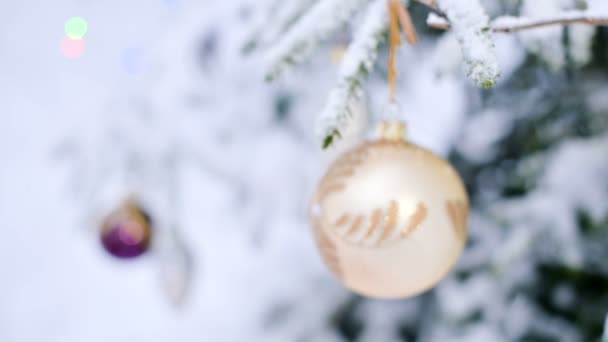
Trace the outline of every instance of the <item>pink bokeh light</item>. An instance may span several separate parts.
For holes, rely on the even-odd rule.
[[[81,57],[84,53],[85,49],[85,43],[84,39],[72,39],[64,35],[61,42],[61,48],[62,52],[65,57],[73,59]]]

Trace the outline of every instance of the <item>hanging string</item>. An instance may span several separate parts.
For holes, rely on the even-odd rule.
[[[390,102],[395,102],[395,98],[397,77],[397,66],[396,59],[397,51],[402,42],[401,39],[399,25],[402,28],[409,43],[413,45],[417,43],[417,37],[409,11],[402,6],[399,0],[387,0],[390,23],[389,54],[388,70],[389,88],[389,98]]]
[[[408,10],[399,4],[399,0],[393,0],[399,21],[409,43],[412,45],[416,45],[418,40],[411,16]]]
[[[396,85],[397,71],[396,60],[396,56],[397,50],[401,43],[401,42],[398,24],[398,17],[395,5],[399,6],[398,1],[388,0],[390,22],[389,51],[388,71],[389,89],[389,98],[390,102],[395,102]]]

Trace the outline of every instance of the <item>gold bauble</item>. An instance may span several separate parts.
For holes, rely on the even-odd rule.
[[[350,289],[365,296],[380,298],[401,298],[415,295],[429,289],[439,282],[455,264],[462,252],[466,243],[469,200],[464,185],[458,174],[448,162],[431,152],[416,145],[407,142],[402,138],[404,128],[402,124],[382,125],[382,139],[361,144],[334,161],[321,181],[311,203],[310,215],[318,248],[329,269]]]

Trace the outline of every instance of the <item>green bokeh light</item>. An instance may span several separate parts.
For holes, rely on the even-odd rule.
[[[65,34],[72,39],[82,39],[86,34],[88,30],[88,23],[84,18],[80,17],[71,17],[66,21],[64,26],[65,30]]]

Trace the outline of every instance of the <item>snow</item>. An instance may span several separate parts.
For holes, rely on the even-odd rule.
[[[481,162],[488,159],[496,154],[497,143],[508,134],[512,127],[512,122],[507,113],[491,109],[475,115],[468,123],[467,127],[464,128],[463,137],[459,145],[459,151],[470,160]],[[484,135],[474,134],[481,131],[492,132],[492,134]]]
[[[268,6],[268,12],[260,15],[252,34],[250,38],[250,42],[255,45],[255,48],[263,48],[268,47],[277,42],[285,31],[291,27],[300,17],[302,13],[310,8],[318,0],[294,0],[287,2],[275,1],[272,6]]]
[[[431,27],[442,27],[447,28],[449,25],[449,21],[443,17],[434,12],[430,12],[426,20],[426,24]]]
[[[522,222],[514,229],[530,231],[530,221],[536,231],[534,235],[552,245],[558,246],[558,250],[543,249],[536,252],[544,254],[546,258],[577,268],[582,267],[583,260],[580,237],[573,213],[579,208],[586,208],[592,217],[601,217],[608,209],[604,200],[606,184],[603,179],[598,185],[598,181],[608,170],[608,163],[601,156],[606,156],[608,135],[590,139],[566,141],[549,156],[540,183],[535,190],[522,199],[515,201],[507,201],[495,204],[494,212],[501,217],[508,217],[515,222]],[[522,255],[522,251],[529,250],[521,244],[529,244],[530,232],[512,235],[511,241],[505,244],[505,256],[498,259],[511,259],[510,254]],[[580,160],[586,160],[584,168],[574,167]]]
[[[449,280],[442,283],[438,288],[437,295],[440,303],[439,308],[441,315],[450,321],[457,321],[464,320],[474,314],[477,309],[492,298],[491,294],[494,290],[494,279],[488,274],[480,274],[464,281]],[[451,298],[461,298],[457,301]]]
[[[558,26],[551,26],[520,32],[519,36],[522,42],[530,52],[537,55],[549,65],[553,70],[558,70],[564,67],[566,61],[565,50],[562,41],[562,28]],[[560,11],[560,7],[558,3],[552,0],[527,0],[523,2],[522,11],[522,15],[532,17],[552,15],[557,15]]]
[[[540,56],[553,70],[558,70],[564,67],[566,59],[561,37],[562,27],[555,23],[578,21],[582,23],[569,25],[570,42],[569,53],[576,66],[583,66],[591,62],[592,39],[596,30],[593,24],[608,23],[608,9],[593,2],[590,3],[587,10],[566,10],[568,6],[551,0],[540,0],[538,1],[524,1],[521,16],[498,16],[490,22],[489,27],[496,32],[517,32],[529,51]],[[450,25],[449,21],[435,13],[431,12],[427,18],[427,25],[438,28],[448,29]]]
[[[438,0],[439,7],[445,12],[452,25],[452,29],[461,46],[461,49],[467,74],[476,85],[482,86],[488,88],[495,84],[500,74],[499,66],[495,53],[491,30],[489,30],[489,18],[481,6],[478,0]]]
[[[369,0],[328,0],[317,2],[301,19],[297,21],[271,49],[267,54],[268,58],[267,77],[272,79],[283,73],[289,66],[300,62],[307,58],[315,49],[319,44],[341,28],[351,19],[357,11],[364,7]]]
[[[332,91],[326,106],[319,118],[317,127],[320,143],[335,131],[342,132],[347,132],[350,125],[354,122],[362,120],[353,116],[362,113],[354,109],[358,100],[363,97],[363,86],[368,74],[372,71],[378,55],[378,51],[384,39],[383,35],[388,25],[388,12],[385,0],[375,0],[369,7],[364,20],[359,29],[354,35],[353,41],[348,48],[341,63],[338,78],[338,84]]]
[[[125,4],[119,1],[77,3],[66,0],[32,13],[27,2],[1,3],[2,13],[10,13],[0,24],[0,43],[9,48],[0,57],[3,121],[0,127],[0,155],[4,163],[0,171],[0,212],[6,237],[0,241],[0,265],[4,275],[0,290],[0,341],[155,341],[208,339],[214,341],[289,341],[304,337],[317,341],[341,341],[340,337],[326,326],[336,308],[351,296],[323,267],[310,235],[306,210],[309,196],[324,165],[313,137],[314,115],[322,106],[334,81],[329,60],[321,60],[303,76],[296,76],[279,86],[263,84],[260,59],[244,60],[239,51],[247,31],[240,12],[247,1],[183,3],[171,8],[142,1]],[[156,172],[142,174],[148,181],[142,186],[158,201],[155,214],[175,219],[193,261],[192,284],[183,306],[175,310],[163,289],[161,262],[160,248],[141,260],[126,264],[108,258],[98,245],[95,225],[80,220],[92,210],[101,214],[127,189],[118,176],[101,182],[92,204],[75,196],[70,185],[94,179],[69,158],[61,161],[54,158],[58,145],[73,138],[89,156],[86,166],[97,172],[104,168],[120,175],[121,159],[109,152],[129,146],[144,154],[152,170],[164,170],[161,157],[176,142],[185,157],[179,164],[180,203],[175,212],[167,212],[168,204],[161,200],[165,187],[155,188]],[[67,60],[57,51],[64,20],[75,13],[89,20],[88,50],[80,60]],[[150,61],[139,75],[123,72],[119,55],[124,48],[135,44],[141,47]],[[274,97],[278,91],[296,95],[290,117],[280,124],[274,120]],[[38,22],[22,28],[30,40],[14,40],[7,29],[25,20]],[[128,144],[115,143],[106,132],[117,129],[126,133]],[[141,107],[157,118],[144,125],[137,124]],[[215,41],[215,48],[202,54],[199,43],[205,39]],[[442,134],[430,124],[425,133],[429,141]],[[418,72],[432,82],[430,66]],[[413,96],[408,103],[423,106]]]
[[[586,10],[579,10],[555,11],[556,8],[563,9],[561,6],[548,6],[544,4],[557,5],[551,2],[546,3],[541,2],[535,3],[534,7],[524,7],[529,16],[500,16],[492,20],[491,25],[495,30],[506,30],[515,27],[524,27],[542,23],[552,23],[561,21],[565,22],[584,19],[591,21],[598,21],[607,20],[608,11]]]
[[[608,2],[601,0],[588,0],[586,1],[587,5],[587,9],[590,11],[603,14],[605,16],[608,12]]]
[[[502,17],[495,20],[493,24],[497,27],[507,27],[515,25],[528,25],[534,22],[539,22],[561,20],[565,21],[583,18],[594,20],[608,18],[608,10],[604,10],[591,2],[587,11],[575,10],[568,10],[567,6],[551,0],[545,0],[533,1],[529,0],[524,2],[522,10],[523,18]],[[547,63],[553,70],[558,70],[564,67],[566,62],[566,49],[562,41],[562,26],[551,26],[537,28],[520,32],[519,35],[522,41],[529,51],[537,55]],[[591,62],[592,39],[597,29],[593,26],[584,24],[570,25],[569,34],[570,46],[568,52],[576,66],[583,66]]]
[[[570,55],[576,66],[586,66],[592,59],[592,51],[593,37],[597,29],[593,26],[581,24],[583,25],[571,25],[569,29],[570,45]]]
[[[604,333],[602,338],[602,342],[604,342],[608,341],[608,315],[607,313],[604,325]]]
[[[320,153],[314,133],[315,120],[335,82],[336,69],[322,53],[296,74],[276,84],[264,84],[263,60],[241,56],[242,43],[250,36],[251,21],[266,9],[258,0],[175,2],[142,0],[90,2],[63,0],[48,2],[30,0],[0,2],[0,75],[0,118],[0,215],[3,237],[0,241],[0,342],[160,341],[345,341],[334,324],[340,308],[358,301],[353,314],[365,324],[359,341],[399,341],[402,324],[417,331],[420,341],[504,341],[518,338],[530,327],[547,329],[569,340],[581,339],[567,322],[551,319],[523,296],[511,300],[514,288],[531,280],[532,252],[545,253],[541,247],[556,241],[561,255],[548,255],[572,265],[580,264],[581,243],[570,213],[582,205],[598,218],[605,212],[606,137],[566,141],[548,156],[538,191],[519,201],[495,204],[496,212],[472,211],[471,243],[457,269],[477,272],[465,280],[450,275],[436,290],[417,298],[391,302],[360,299],[341,286],[322,265],[310,233],[306,206],[329,153]],[[487,159],[496,140],[521,113],[493,109],[467,109],[472,92],[458,75],[447,72],[438,80],[435,41],[427,37],[418,47],[400,49],[398,99],[412,141],[446,156],[457,143],[473,159]],[[128,264],[110,259],[99,246],[93,216],[101,216],[135,184],[160,220],[158,240],[149,256]],[[67,61],[58,50],[64,22],[71,15],[84,16],[91,24],[84,57]],[[386,114],[386,79],[372,76],[366,90],[370,101],[359,105],[361,121],[376,121]],[[521,64],[524,51],[511,40],[497,40],[497,53],[506,76]],[[138,74],[123,71],[121,52],[135,45],[142,49],[146,62]],[[135,149],[144,166],[137,177],[124,178],[128,149]],[[605,113],[606,99],[600,78],[598,88],[587,94],[592,112]],[[67,150],[62,160],[59,145],[73,139],[88,161],[82,164]],[[176,224],[184,249],[164,251],[163,243],[170,242],[171,224]],[[279,120],[275,110],[278,94],[289,99],[289,115]],[[181,307],[173,307],[171,295],[179,297],[185,274],[192,278]],[[462,318],[481,310],[484,319],[462,326]],[[180,158],[168,169],[172,149],[178,149]],[[122,132],[124,141],[107,134],[113,131]],[[352,72],[355,62],[346,64],[344,74]],[[354,135],[367,131],[362,124]]]

